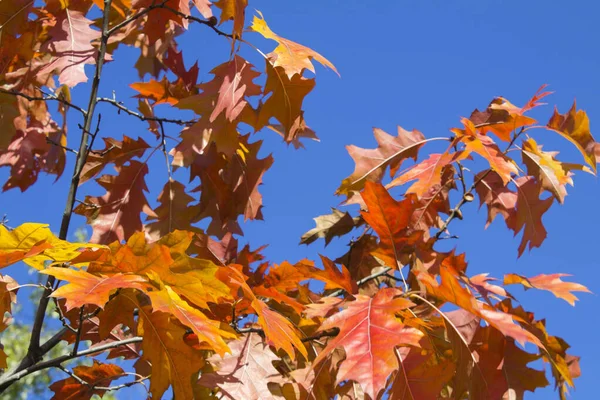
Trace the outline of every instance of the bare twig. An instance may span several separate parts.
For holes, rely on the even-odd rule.
[[[0,93],[3,93],[25,98],[29,101],[56,101],[65,105],[78,111],[85,117],[87,115],[87,111],[78,106],[68,101],[61,97],[51,94],[44,96],[40,97],[36,96],[30,96],[21,92],[0,88]]]
[[[152,4],[147,8],[137,13],[118,24],[113,27],[107,31],[107,37],[109,37],[117,31],[131,23],[142,17],[154,9],[158,8],[162,8],[169,0],[165,0],[159,4]]]
[[[125,388],[130,387],[137,384],[142,384],[151,377],[148,376],[140,377],[133,381],[117,385],[111,386],[97,386],[90,383],[86,381],[82,378],[78,376],[73,372],[61,365],[55,366],[64,372],[80,384],[85,386],[89,388],[89,390],[106,391],[114,391]]]
[[[155,8],[162,8],[167,10],[187,20],[199,23],[205,25],[209,27],[216,33],[221,36],[223,36],[231,39],[235,39],[233,35],[220,30],[216,26],[216,24],[212,19],[206,20],[186,14],[181,12],[166,5],[162,5],[163,6]]]
[[[65,150],[66,151],[71,152],[77,155],[78,153],[78,151],[65,146],[53,140],[48,137],[46,137],[46,142],[53,145],[61,148]]]
[[[479,178],[475,179],[473,183],[468,190],[464,192],[462,198],[452,210],[440,229],[434,236],[434,240],[439,240],[441,236],[447,229],[452,220],[456,218],[462,219],[462,214],[460,210],[465,203],[473,201],[474,197],[473,195],[473,191],[476,187],[492,170],[488,169],[485,173],[482,174]],[[522,127],[519,132],[516,132],[513,137],[503,154],[505,154],[509,151],[511,147],[524,131],[525,132],[526,127]]]
[[[83,329],[84,315],[84,311],[85,307],[83,305],[81,308],[80,306],[79,320],[79,324],[77,329],[75,341],[72,352],[73,355],[77,354],[79,346],[81,340],[81,336]]]
[[[156,117],[147,117],[141,114],[126,107],[120,102],[114,99],[102,97],[100,97],[96,100],[99,102],[103,102],[108,103],[116,107],[120,110],[143,121],[155,121],[161,123],[170,123],[180,125],[191,125],[198,121],[194,120],[187,120],[175,119]]]
[[[66,320],[66,318],[61,309],[56,298],[52,297],[53,300],[55,305],[55,309],[58,315],[58,317],[64,327],[75,333],[77,332],[77,329],[73,328]]]

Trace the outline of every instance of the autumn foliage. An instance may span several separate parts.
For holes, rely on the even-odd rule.
[[[2,190],[28,190],[43,172],[72,180],[58,236],[45,224],[0,225],[0,268],[22,262],[44,277],[27,356],[22,360],[9,360],[0,349],[0,391],[27,375],[50,368],[63,371],[64,377],[49,386],[56,399],[82,399],[143,384],[152,399],[161,399],[170,389],[175,399],[383,399],[518,399],[553,382],[562,399],[579,375],[578,357],[569,353],[569,343],[547,331],[544,320],[527,311],[509,291],[511,285],[548,291],[573,305],[576,292],[588,292],[585,286],[563,280],[563,273],[530,276],[508,272],[504,277],[468,274],[465,254],[439,250],[438,240],[450,238],[449,225],[463,218],[462,205],[476,200],[487,213],[487,224],[502,223],[519,238],[517,255],[542,245],[547,234],[542,217],[555,203],[563,204],[575,173],[595,173],[599,145],[591,135],[587,115],[574,104],[570,110],[554,110],[546,123],[529,116],[549,95],[544,86],[520,107],[499,96],[454,124],[447,135],[438,138],[398,127],[397,134],[374,128],[375,149],[347,146],[356,168],[336,189],[344,207],[315,218],[316,226],[301,238],[301,244],[352,236],[346,254],[292,263],[266,261],[259,248],[237,246],[243,221],[262,219],[261,181],[273,164],[273,156],[259,156],[262,143],[252,134],[269,129],[297,148],[317,135],[305,122],[303,100],[315,88],[315,63],[337,72],[333,64],[321,54],[272,32],[264,15],[248,7],[247,0],[191,1],[109,0],[0,1],[0,166],[11,170]],[[138,48],[136,100],[99,97],[103,64],[119,62],[114,51],[124,47]],[[192,49],[178,50],[177,40],[193,24],[202,25],[208,35],[219,35],[230,54],[226,60],[215,60],[209,81],[199,82],[197,65],[186,68],[197,55]],[[114,137],[103,131],[98,109],[102,105],[104,118],[116,111],[146,125],[141,137]],[[542,148],[543,130],[563,136],[579,150],[582,160],[561,161],[557,152]],[[9,317],[20,285],[5,274],[0,279],[3,319],[0,331],[11,329]],[[148,193],[149,159],[163,156],[167,176],[160,193]],[[72,213],[86,217],[92,233],[88,244],[67,241]],[[70,90],[78,84],[88,88],[86,104],[74,104]],[[72,349],[56,359],[44,356],[62,341]],[[258,49],[251,40],[261,36],[274,42],[274,49]],[[254,66],[242,55],[249,51],[262,55],[265,64]],[[63,328],[44,323],[48,306]],[[166,125],[181,128],[176,139],[165,134]],[[84,182],[97,182],[102,194],[90,190]],[[89,360],[69,368],[69,360]],[[45,342],[39,339],[48,330],[53,336]],[[175,180],[175,171],[190,180]]]

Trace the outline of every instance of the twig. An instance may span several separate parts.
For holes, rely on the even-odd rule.
[[[74,372],[70,371],[62,365],[55,366],[64,372],[80,384],[85,386],[89,388],[89,390],[106,391],[114,391],[125,388],[130,387],[136,384],[142,384],[151,377],[148,376],[141,377],[133,381],[113,386],[97,386],[90,383],[86,381],[82,378],[76,375]]]
[[[387,274],[388,272],[392,270],[392,268],[388,267],[384,267],[382,270],[372,274],[372,275],[368,276],[357,281],[357,286],[360,286],[370,281],[378,278],[382,276]],[[339,289],[331,293],[324,297],[336,297],[344,293],[346,291],[343,289]]]
[[[55,309],[58,315],[58,317],[64,327],[75,333],[77,332],[77,329],[73,328],[66,320],[66,318],[61,309],[56,298],[52,297],[53,300],[55,305]]]
[[[75,200],[82,170],[86,161],[89,133],[91,126],[97,101],[97,95],[108,42],[108,27],[112,0],[104,0],[104,8],[102,24],[102,33],[100,47],[97,56],[95,72],[90,93],[88,110],[84,115],[84,123],[82,131],[82,136],[68,195],[65,206],[59,234],[60,239],[65,240],[67,237]],[[25,363],[28,367],[40,360],[43,354],[40,350],[40,338],[47,306],[52,289],[56,280],[53,276],[49,276],[46,283],[46,288],[40,300],[33,324],[31,337],[27,354],[24,360],[29,360]],[[0,392],[5,388],[7,387],[1,387]]]
[[[156,8],[162,8],[167,10],[189,21],[193,21],[207,26],[211,28],[214,32],[221,36],[227,37],[231,39],[236,39],[232,34],[229,34],[217,28],[215,22],[212,20],[206,20],[186,14],[181,12],[166,5],[161,6]]]
[[[107,31],[107,36],[109,37],[117,31],[124,27],[130,23],[142,17],[148,13],[152,10],[158,8],[162,8],[169,0],[164,0],[162,3],[157,5],[153,4],[147,8],[135,14],[127,19],[116,25]]]
[[[0,88],[0,93],[10,94],[18,97],[22,97],[30,101],[55,101],[59,102],[80,112],[84,117],[87,115],[87,111],[76,105],[68,101],[63,98],[52,94],[40,97],[34,96],[30,96],[21,92]]]
[[[77,354],[81,338],[82,330],[83,332],[84,312],[84,307],[83,305],[80,309],[79,318],[79,324],[77,329],[75,341],[72,352],[73,355]]]
[[[78,151],[65,146],[53,140],[48,137],[46,137],[46,142],[53,145],[61,148],[65,150],[66,151],[71,152],[77,155],[78,153]]]
[[[474,197],[472,193],[475,187],[493,170],[489,169],[484,173],[480,177],[476,179],[467,191],[463,193],[461,200],[457,204],[451,211],[448,217],[444,222],[442,226],[439,231],[435,234],[434,239],[439,240],[441,236],[446,230],[454,218],[462,219],[462,214],[460,211],[461,208],[465,203],[473,201]],[[514,135],[503,154],[505,154],[509,151],[511,147],[521,134],[525,131],[525,127],[522,127],[519,132]]]
[[[307,342],[317,340],[324,337],[334,337],[338,335],[340,331],[340,329],[336,327],[332,328],[324,331],[322,331],[314,335],[305,337],[300,339],[303,342]]]
[[[99,102],[103,102],[111,104],[116,107],[120,110],[132,116],[136,117],[142,121],[155,121],[161,123],[171,123],[179,125],[191,125],[197,122],[196,120],[188,120],[174,119],[158,117],[147,117],[141,114],[126,107],[120,102],[114,99],[102,97],[100,97],[96,100]]]
[[[43,361],[33,365],[29,365],[13,373],[8,373],[0,377],[0,392],[6,390],[11,384],[32,373],[60,365],[63,363],[72,359],[87,355],[101,352],[134,343],[142,342],[143,338],[141,337],[134,337],[114,342],[81,351],[76,354],[69,354],[61,356],[45,361]]]

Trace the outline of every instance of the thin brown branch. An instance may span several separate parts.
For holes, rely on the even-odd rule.
[[[58,316],[59,319],[64,327],[75,333],[77,332],[77,329],[73,328],[66,320],[66,318],[61,309],[56,298],[51,298],[53,299],[55,306],[55,311],[57,312]]]
[[[105,0],[102,24],[102,33],[99,51],[97,55],[95,72],[90,92],[88,110],[85,114],[80,145],[66,202],[59,234],[60,239],[65,240],[67,237],[81,173],[86,161],[89,136],[89,132],[91,127],[97,102],[97,96],[108,43],[108,29],[111,5],[112,0]],[[40,338],[47,307],[52,290],[56,280],[53,276],[49,276],[45,286],[46,286],[39,303],[32,328],[32,333],[27,354],[25,358],[28,367],[40,360],[43,355],[40,346]]]
[[[120,110],[143,121],[155,121],[159,123],[170,123],[180,125],[191,125],[198,121],[194,120],[188,120],[174,119],[158,117],[147,117],[141,114],[126,107],[120,102],[114,99],[109,98],[99,97],[97,102],[103,102],[111,104],[116,107]]]
[[[316,340],[320,339],[324,337],[334,337],[338,335],[340,331],[340,329],[336,327],[320,332],[317,333],[317,334],[305,337],[300,340],[303,342],[307,342]]]
[[[56,101],[76,110],[80,112],[84,117],[87,115],[87,111],[76,105],[68,101],[61,97],[54,95],[50,94],[45,96],[37,97],[39,96],[31,96],[17,91],[0,88],[0,93],[3,93],[25,98],[29,101]]]
[[[384,267],[383,269],[371,275],[361,279],[357,281],[357,286],[359,287],[369,282],[382,276],[387,274],[388,272],[392,270],[392,268],[390,267]],[[339,289],[331,293],[324,297],[336,297],[343,294],[346,291],[343,289]]]
[[[87,349],[74,354],[63,355],[46,361],[39,362],[35,364],[26,366],[24,368],[13,373],[6,373],[0,377],[0,392],[4,391],[8,387],[15,382],[35,372],[43,370],[48,368],[57,367],[65,362],[76,358],[109,350],[130,344],[140,342],[144,339],[141,337],[134,337]]]
[[[84,322],[84,311],[85,307],[83,306],[81,307],[80,308],[79,319],[78,323],[79,323],[76,334],[75,342],[73,347],[72,354],[77,354],[79,348]]]
[[[162,8],[167,10],[187,20],[199,23],[205,25],[209,27],[216,33],[221,36],[223,36],[232,39],[236,38],[232,35],[220,30],[216,26],[215,20],[212,19],[206,20],[186,14],[181,12],[166,5],[161,6],[156,8]]]
[[[53,140],[48,137],[46,137],[46,142],[49,144],[56,146],[65,150],[66,151],[74,153],[76,156],[78,153],[78,151],[68,147],[64,146],[61,144]]]
[[[122,28],[142,17],[147,14],[154,9],[161,8],[169,1],[165,0],[159,4],[152,4],[147,8],[138,12],[120,23],[114,26],[107,31],[107,36],[109,37],[116,32]]]
[[[480,178],[475,179],[473,183],[466,192],[464,192],[460,200],[457,204],[451,211],[448,217],[444,222],[442,226],[439,230],[434,236],[434,240],[439,240],[441,236],[447,229],[450,223],[456,218],[462,219],[461,207],[466,203],[473,201],[474,197],[473,192],[476,186],[493,170],[489,169],[479,177]],[[505,154],[509,151],[511,147],[526,129],[525,127],[522,127],[519,132],[516,132],[507,147],[503,154]]]
[[[89,390],[106,391],[114,391],[125,388],[130,387],[137,384],[144,384],[144,382],[150,378],[149,376],[141,377],[133,381],[117,385],[111,386],[100,386],[94,385],[88,382],[82,378],[78,376],[73,372],[61,365],[55,367],[61,370],[72,378],[80,384],[85,386],[89,388]]]

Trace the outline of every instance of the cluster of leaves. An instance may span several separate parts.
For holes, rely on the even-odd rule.
[[[247,0],[194,1],[108,0],[31,2],[24,0],[8,0],[0,2],[0,165],[12,169],[4,190],[31,187],[41,171],[62,176],[68,151],[74,154],[75,166],[59,238],[44,224],[27,223],[12,229],[0,224],[0,268],[22,261],[48,278],[34,323],[28,353],[0,378],[0,391],[33,372],[56,367],[70,376],[51,385],[55,399],[87,398],[149,381],[149,395],[159,400],[170,387],[175,398],[288,399],[360,398],[423,399],[514,399],[549,384],[545,372],[528,365],[539,359],[548,365],[561,398],[579,374],[578,357],[568,354],[568,342],[547,332],[545,322],[521,307],[504,286],[515,284],[548,291],[572,304],[584,286],[562,281],[563,273],[530,277],[508,273],[500,283],[486,274],[468,276],[465,254],[440,251],[436,246],[454,219],[462,219],[461,207],[477,198],[487,207],[488,225],[499,215],[516,235],[522,232],[518,253],[541,245],[547,235],[541,218],[554,202],[563,203],[575,170],[596,174],[597,145],[590,132],[587,114],[575,107],[562,115],[557,109],[544,127],[527,114],[548,94],[541,89],[523,108],[496,97],[484,111],[475,110],[449,137],[427,139],[420,131],[399,129],[396,137],[376,128],[377,149],[347,148],[357,167],[337,190],[347,205],[359,205],[359,214],[337,210],[316,218],[316,227],[302,237],[301,244],[359,232],[340,258],[275,264],[265,260],[260,249],[238,248],[239,219],[261,219],[262,197],[258,189],[274,158],[257,156],[262,144],[250,134],[267,128],[281,135],[286,143],[301,147],[300,138],[317,138],[305,122],[302,102],[315,86],[315,79],[305,76],[315,61],[336,71],[334,66],[317,52],[275,34],[259,12],[245,31]],[[114,99],[98,97],[102,66],[120,45],[141,49],[135,68],[150,79],[130,85],[139,94],[137,111]],[[213,68],[211,81],[198,83],[198,66],[186,67],[176,39],[194,22],[227,39],[231,52],[229,60]],[[103,137],[104,148],[93,147],[103,130],[95,109],[100,102],[148,123],[146,137]],[[554,131],[571,141],[583,155],[585,164],[560,162],[556,152],[546,152],[530,135],[538,128]],[[146,200],[148,161],[157,152],[166,157],[168,177],[155,208]],[[240,55],[250,31],[278,43],[265,57],[263,73]],[[90,243],[66,242],[72,212],[85,216],[93,231]],[[70,88],[87,80],[85,64],[95,67],[87,108],[71,103]],[[51,298],[64,328],[40,344],[45,311]],[[82,117],[80,150],[68,147],[66,122],[69,111]],[[19,285],[6,275],[0,283],[3,316],[10,314]],[[106,191],[103,196],[88,196],[74,207],[79,185],[93,179]],[[156,115],[159,104],[194,112],[197,118],[185,121]],[[72,351],[43,361],[43,356],[62,341],[72,345]],[[171,150],[168,146],[165,123],[183,127]],[[433,141],[444,142],[445,151],[421,157],[422,147]],[[187,168],[192,190],[172,177],[172,168]],[[68,369],[62,364],[83,357],[94,357],[93,364]],[[113,359],[132,360],[135,372],[127,372]],[[55,103],[63,121],[56,123],[47,105]],[[0,368],[7,368],[6,355],[0,350]],[[533,344],[535,352],[524,351],[525,343]],[[231,32],[219,28],[231,20]],[[117,175],[102,174],[110,165]],[[128,375],[135,379],[112,385]],[[0,331],[11,328],[5,318]],[[408,158],[415,162],[401,170]]]

